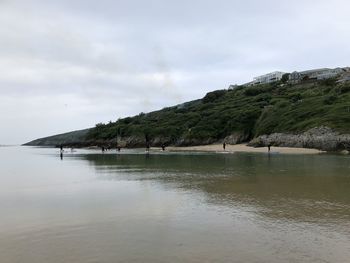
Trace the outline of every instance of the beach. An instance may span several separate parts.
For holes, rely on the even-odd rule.
[[[265,147],[261,147],[257,148],[248,146],[245,144],[230,145],[226,144],[226,149],[224,150],[222,144],[213,144],[211,145],[196,146],[182,147],[167,147],[166,149],[169,151],[184,151],[203,152],[232,153],[236,152],[259,153],[267,153],[269,148]],[[291,154],[319,154],[324,152],[317,149],[302,148],[280,147],[275,147],[271,146],[270,153]]]

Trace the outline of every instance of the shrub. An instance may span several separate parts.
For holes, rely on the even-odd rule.
[[[287,82],[289,79],[290,74],[288,73],[286,73],[282,75],[281,82],[283,83],[287,83]]]
[[[255,96],[259,94],[264,92],[264,90],[262,88],[258,87],[248,87],[250,88],[246,88],[244,91],[244,95],[249,96]]]
[[[208,103],[213,102],[222,97],[226,94],[227,91],[225,90],[219,90],[211,92],[210,92],[206,94],[204,98],[202,99],[203,103]]]
[[[341,85],[340,88],[340,92],[341,94],[346,93],[350,91],[350,85],[348,82],[347,84]]]
[[[292,103],[295,103],[302,99],[302,97],[300,93],[297,93],[290,95],[289,98]]]
[[[337,79],[335,78],[330,78],[328,79],[322,80],[320,81],[322,85],[329,86],[335,86],[336,82]]]
[[[327,105],[331,105],[332,104],[336,101],[337,97],[333,95],[332,95],[325,97],[323,101],[323,103]]]

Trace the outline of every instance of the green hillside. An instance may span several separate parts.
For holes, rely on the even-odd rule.
[[[52,136],[38,139],[35,140],[25,144],[23,145],[34,146],[49,146],[68,145],[74,145],[79,146],[79,145],[83,146],[85,145],[86,137],[89,131],[89,129],[84,129],[86,130],[80,130],[66,133]]]
[[[293,85],[277,82],[272,84],[249,87],[240,86],[232,90],[218,90],[207,94],[203,99],[145,114],[142,113],[134,117],[125,118],[109,124],[99,124],[89,132],[87,139],[94,141],[105,141],[112,140],[118,137],[123,138],[132,136],[153,141],[160,141],[171,144],[198,144],[218,141],[232,134],[238,134],[246,141],[259,135],[277,132],[301,132],[311,128],[323,125],[333,128],[339,132],[350,133],[350,84],[336,84],[336,79],[331,80]]]
[[[206,94],[204,98],[161,110],[122,119],[106,124],[97,124],[95,128],[90,129],[81,139],[81,143],[85,145],[115,145],[119,143],[130,147],[143,146],[147,140],[153,145],[159,145],[164,143],[168,145],[197,145],[217,142],[234,137],[234,142],[248,141],[259,135],[281,132],[295,133],[302,132],[314,127],[327,126],[341,133],[350,133],[350,83],[337,84],[335,78],[324,81],[305,82],[300,84],[284,84],[280,82],[249,87],[239,86],[233,89],[214,91]]]

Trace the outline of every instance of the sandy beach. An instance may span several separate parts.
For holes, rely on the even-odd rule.
[[[214,144],[212,145],[195,146],[185,147],[167,147],[166,149],[169,151],[183,151],[206,152],[213,152],[222,153],[226,152],[231,153],[238,152],[261,153],[267,153],[268,151],[267,147],[256,148],[248,146],[245,144],[230,145],[226,145],[225,152],[222,144]],[[323,153],[325,152],[315,149],[299,148],[281,147],[271,147],[270,153],[291,154],[316,154]]]

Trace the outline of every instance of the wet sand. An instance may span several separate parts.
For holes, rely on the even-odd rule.
[[[256,148],[248,146],[245,144],[230,145],[226,145],[225,151],[222,144],[214,144],[212,145],[195,146],[185,147],[167,147],[166,149],[169,151],[183,151],[206,152],[213,152],[222,153],[226,152],[229,153],[238,152],[261,153],[267,153],[268,151],[267,147],[262,147]],[[325,152],[315,149],[301,148],[279,147],[271,147],[270,153],[293,154],[316,154],[323,153]]]

